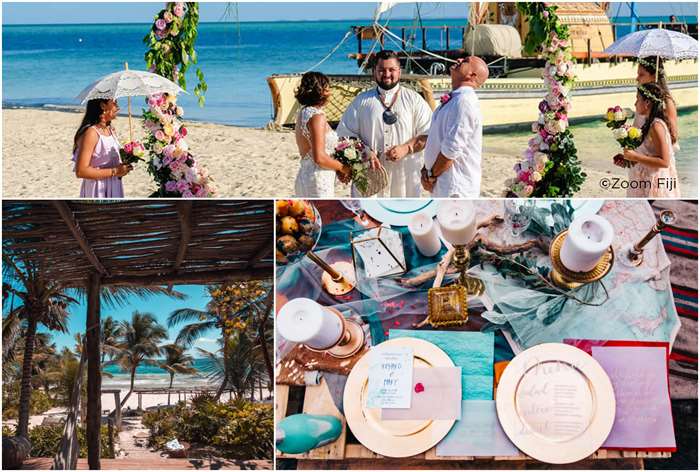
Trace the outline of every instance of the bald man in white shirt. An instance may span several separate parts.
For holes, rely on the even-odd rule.
[[[435,111],[425,149],[425,165],[421,172],[421,181],[423,188],[437,198],[476,198],[480,197],[482,140],[483,130],[479,101],[475,92],[488,78],[488,67],[484,61],[475,56],[469,56],[458,60],[451,68],[452,91],[448,101],[444,103]]]
[[[421,197],[420,172],[423,165],[423,150],[431,120],[432,112],[426,101],[414,90],[404,87],[400,84],[401,70],[397,55],[393,51],[385,50],[378,53],[373,71],[376,87],[362,93],[355,98],[343,115],[337,129],[338,136],[356,137],[371,149],[388,172],[389,184],[377,197]],[[355,190],[353,187],[353,196],[358,196]]]

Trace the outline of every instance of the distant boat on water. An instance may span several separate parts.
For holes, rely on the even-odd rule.
[[[420,93],[433,109],[438,105],[440,96],[450,90],[449,60],[466,52],[482,57],[489,64],[491,77],[479,90],[485,129],[493,131],[529,125],[545,91],[542,79],[544,59],[522,55],[522,43],[529,30],[528,22],[518,12],[513,3],[497,2],[471,3],[468,23],[459,25],[424,26],[417,20],[412,27],[404,26],[392,29],[377,22],[368,26],[353,26],[345,39],[355,38],[358,50],[348,58],[356,61],[362,72],[355,75],[331,75],[332,95],[325,109],[330,123],[336,123],[353,98],[363,91],[375,85],[368,67],[376,49],[398,49],[403,70],[402,83]],[[636,91],[636,63],[629,58],[611,56],[602,52],[620,36],[638,29],[659,27],[659,23],[643,22],[634,15],[626,22],[612,22],[608,14],[609,3],[578,2],[574,3],[558,3],[557,16],[569,28],[575,65],[576,82],[572,92],[572,109],[568,115],[572,122],[588,121],[599,118],[610,105],[634,103]],[[665,67],[667,80],[679,110],[698,108],[697,77],[697,60],[666,61]],[[277,74],[268,77],[274,113],[271,128],[294,126],[298,105],[293,95],[300,79],[300,74]],[[697,38],[697,20],[690,22],[661,23],[662,27],[681,31]],[[437,33],[440,39],[440,48],[428,49]],[[378,13],[390,5],[379,6]],[[629,5],[633,14],[635,5]]]

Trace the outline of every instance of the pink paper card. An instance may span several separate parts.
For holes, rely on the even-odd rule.
[[[602,447],[613,449],[626,449],[664,451],[675,451],[676,447],[668,383],[667,364],[667,350],[665,346],[600,346],[592,345],[591,355],[599,362],[610,378],[615,392],[616,404],[616,414],[612,430]]]
[[[415,368],[413,372],[413,381],[411,403],[411,408],[404,408],[382,409],[381,420],[423,420],[427,419],[440,420],[461,420],[461,396],[462,392],[461,379],[461,367],[434,367],[432,368]]]

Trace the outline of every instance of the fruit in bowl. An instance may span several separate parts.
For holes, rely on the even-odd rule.
[[[320,218],[316,209],[308,200],[277,200],[275,214],[277,236],[276,247],[276,257],[277,263],[282,265],[299,260],[309,251],[313,249],[320,235]]]

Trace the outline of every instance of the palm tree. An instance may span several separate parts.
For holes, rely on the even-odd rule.
[[[233,318],[251,323],[258,328],[258,342],[270,378],[273,378],[274,369],[271,357],[267,347],[271,344],[265,335],[269,319],[272,315],[272,285],[268,282],[253,281],[239,283],[236,287],[240,295],[238,299],[233,301],[226,297],[216,295],[232,286],[228,285],[210,285],[208,290],[212,298],[204,310],[186,308],[173,311],[168,318],[168,326],[172,327],[187,321],[193,322],[182,327],[176,339],[177,344],[189,347],[198,339],[212,329],[220,330],[223,347],[223,359],[229,358],[228,351],[230,345],[229,340],[235,332],[227,325]],[[232,373],[228,368],[228,363],[223,363],[224,370],[221,379],[221,385],[216,395],[218,400],[232,377]],[[237,308],[231,313],[231,302]]]
[[[185,354],[185,349],[177,344],[168,344],[161,347],[165,352],[166,356],[165,360],[158,366],[169,372],[170,378],[168,397],[168,405],[170,405],[170,391],[176,373],[187,374],[193,374],[198,371],[192,366],[193,360],[192,356]]]
[[[120,407],[124,406],[133,391],[136,370],[140,364],[157,365],[153,358],[161,354],[161,349],[158,344],[167,337],[167,331],[165,327],[159,324],[153,314],[134,311],[131,321],[121,321],[119,325],[120,333],[118,346],[120,350],[113,360],[107,363],[116,363],[125,371],[130,372],[130,389],[121,402]]]
[[[25,326],[24,335],[24,350],[22,362],[18,423],[16,432],[17,436],[28,437],[33,361],[36,335],[38,327],[42,325],[50,330],[66,331],[66,322],[68,315],[67,308],[70,304],[77,303],[75,299],[67,295],[58,283],[45,280],[36,265],[25,263],[22,269],[7,255],[3,255],[3,277],[15,283],[6,283],[4,288],[20,300],[20,304],[7,315],[19,318]]]
[[[10,297],[10,311],[3,321],[3,361],[6,356],[5,338],[12,340],[14,332],[16,342],[18,321],[24,328],[24,346],[22,360],[17,436],[28,437],[29,415],[34,352],[37,329],[41,325],[50,330],[65,331],[69,307],[86,296],[86,290],[82,288],[66,288],[56,281],[47,279],[41,267],[18,256],[12,256],[6,253],[2,256],[4,264],[2,268],[4,293],[3,306]],[[103,288],[100,297],[105,307],[118,307],[130,302],[133,296],[144,298],[159,294],[166,294],[174,298],[183,299],[183,294],[158,286],[148,287],[108,286]],[[14,307],[16,298],[19,304]]]
[[[105,364],[105,357],[107,356],[111,359],[119,352],[118,343],[118,338],[120,334],[120,327],[110,315],[101,322],[100,344],[102,348],[102,354],[101,363]]]
[[[219,341],[221,348],[216,352],[212,352],[199,348],[198,352],[208,360],[203,369],[210,381],[221,382],[224,387],[230,387],[233,391],[236,399],[242,399],[248,391],[254,396],[255,388],[264,375],[263,361],[253,340],[243,332]]]

